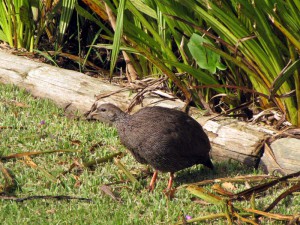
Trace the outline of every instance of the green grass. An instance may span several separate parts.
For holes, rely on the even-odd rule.
[[[0,218],[1,224],[171,224],[181,221],[182,215],[189,215],[195,217],[223,212],[217,206],[200,204],[194,201],[192,195],[183,188],[177,191],[173,200],[168,200],[162,193],[167,184],[168,174],[160,174],[156,189],[153,193],[149,193],[146,188],[151,176],[144,166],[137,163],[130,154],[125,154],[121,161],[139,181],[140,185],[129,182],[123,172],[112,162],[103,163],[98,165],[92,170],[84,168],[78,168],[64,174],[75,161],[82,162],[109,155],[119,151],[127,152],[120,143],[115,129],[96,122],[89,122],[82,119],[78,120],[66,116],[62,109],[57,108],[51,101],[34,98],[24,91],[12,86],[0,85],[0,155],[4,156],[14,153],[56,150],[73,150],[74,152],[51,153],[30,157],[37,164],[38,168],[29,167],[23,158],[12,159],[1,162],[15,177],[18,187],[12,194],[20,198],[39,195],[49,195],[53,196],[64,195],[78,197],[91,198],[92,202],[73,200],[40,199],[17,202],[9,200],[0,200]],[[256,174],[261,172],[245,167],[238,163],[216,163],[216,173],[212,172],[200,165],[192,167],[178,173],[175,182],[175,186],[207,179],[225,177],[231,177],[244,174]],[[298,194],[282,201],[272,212],[286,214],[294,214],[300,211],[300,198]],[[257,199],[256,203],[258,208],[263,209],[283,190],[279,187],[278,190],[268,191],[266,197]],[[114,200],[99,188],[103,185],[109,185],[115,195],[121,198],[121,203]],[[0,173],[0,189],[4,187],[5,182],[2,173]],[[91,147],[98,142],[103,144],[94,151],[90,151]],[[237,191],[246,189],[244,184],[235,184]],[[209,224],[225,224],[224,220],[205,222]],[[236,205],[249,207],[248,202],[237,202]],[[262,224],[282,224],[272,221],[264,220]],[[206,190],[211,188],[207,185]]]

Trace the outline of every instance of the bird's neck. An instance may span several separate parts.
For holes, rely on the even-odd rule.
[[[119,126],[124,124],[130,117],[130,115],[122,111],[119,112],[121,113],[119,113],[115,122],[116,126]]]

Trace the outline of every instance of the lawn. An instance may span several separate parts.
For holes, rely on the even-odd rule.
[[[42,154],[6,159],[2,158],[0,162],[11,175],[15,184],[10,188],[5,186],[4,172],[0,176],[0,191],[2,195],[20,198],[24,198],[32,196],[53,196],[58,198],[50,198],[30,199],[19,202],[14,199],[1,199],[0,210],[0,220],[2,224],[174,224],[182,221],[187,215],[193,218],[224,212],[220,206],[206,204],[198,199],[183,187],[178,190],[171,201],[162,193],[167,184],[168,174],[160,174],[156,189],[150,194],[146,188],[151,178],[151,169],[137,163],[120,143],[115,129],[100,123],[87,121],[76,115],[67,114],[48,100],[38,99],[33,97],[25,91],[9,85],[0,85],[0,157],[7,156],[15,153],[32,152],[41,152]],[[237,162],[215,162],[216,171],[210,171],[199,164],[178,173],[174,185],[178,187],[184,184],[209,179],[242,175],[261,175],[261,171],[248,168]],[[136,178],[139,183],[132,183],[114,160],[95,165],[91,168],[82,167],[82,163],[105,157],[120,151],[125,155],[119,160]],[[295,214],[300,212],[300,194],[295,193],[281,201],[271,213]],[[273,201],[285,187],[281,185],[266,192],[264,197],[256,199],[256,207],[262,209]],[[232,183],[236,192],[246,189],[245,183]],[[207,220],[204,224],[226,224],[225,220]],[[278,221],[266,219],[261,221],[262,224],[285,224]],[[250,207],[247,201],[234,203],[239,207]],[[65,200],[58,197],[65,196],[91,199],[73,199]],[[206,190],[211,190],[211,185],[203,186]]]

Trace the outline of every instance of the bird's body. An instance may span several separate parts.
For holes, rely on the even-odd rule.
[[[92,113],[92,117],[101,121],[110,123],[116,126],[122,144],[127,147],[137,161],[143,164],[149,164],[157,171],[166,172],[170,172],[172,178],[174,172],[190,167],[196,164],[202,164],[212,169],[213,165],[209,156],[209,152],[211,148],[209,140],[199,123],[185,113],[177,110],[160,107],[148,107],[144,108],[132,115],[127,114],[112,104],[103,104],[98,107],[95,112]]]

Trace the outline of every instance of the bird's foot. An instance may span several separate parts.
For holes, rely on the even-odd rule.
[[[167,198],[172,199],[173,199],[176,191],[176,188],[166,188],[163,192]]]
[[[155,187],[155,184],[150,184],[148,187],[148,191],[150,192],[154,192],[153,191]]]

